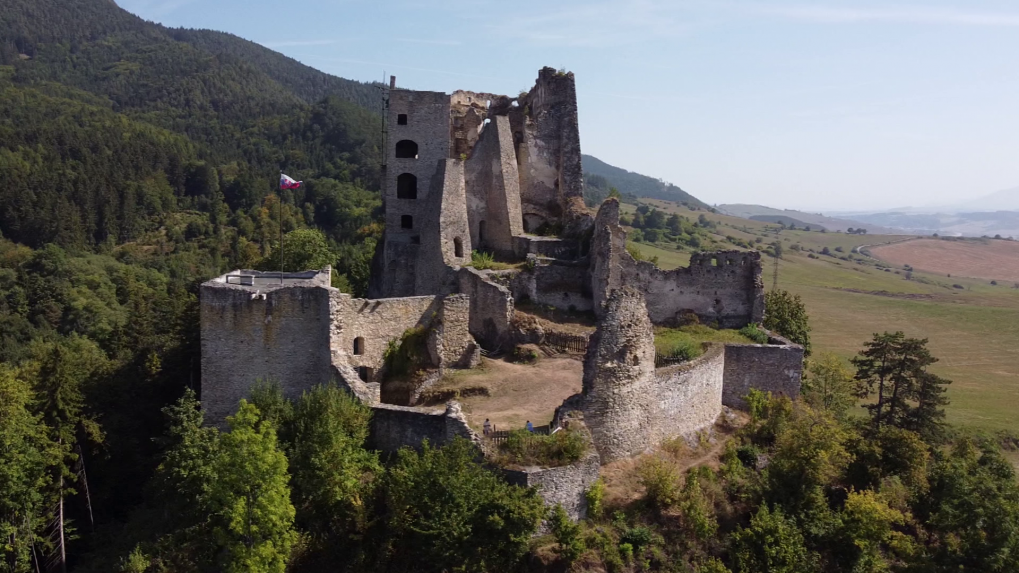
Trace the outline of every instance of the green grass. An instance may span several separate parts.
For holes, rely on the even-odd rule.
[[[778,286],[801,296],[810,313],[814,351],[832,351],[846,358],[855,355],[875,332],[902,330],[909,336],[928,338],[931,351],[941,360],[931,370],[954,381],[947,391],[952,402],[947,411],[949,422],[965,427],[988,430],[1015,428],[1014,413],[1019,407],[1019,291],[1005,286],[990,286],[986,280],[913,272],[913,280],[905,280],[905,271],[892,265],[892,273],[877,268],[874,261],[844,261],[825,256],[810,260],[806,251],[795,253],[789,248],[793,243],[817,251],[827,247],[837,256],[848,256],[853,247],[901,240],[907,237],[892,235],[854,235],[799,231],[776,231],[776,225],[709,213],[705,216],[719,224],[714,236],[723,243],[725,234],[744,239],[762,237],[762,247],[778,238],[785,248],[784,258],[779,261]],[[658,256],[660,268],[669,269],[689,264],[690,251],[678,251],[671,245],[652,245],[633,243],[646,256]],[[647,201],[657,207],[695,220],[703,211],[693,211],[656,201]],[[766,288],[772,288],[774,258],[762,258]],[[734,248],[727,243],[709,248]],[[834,253],[836,247],[842,247],[845,253]],[[951,287],[960,283],[962,290]]]
[[[661,354],[671,354],[677,349],[694,349],[693,354],[687,357],[693,359],[702,354],[702,344],[706,342],[735,343],[753,343],[754,341],[741,334],[738,330],[722,329],[715,329],[705,325],[695,324],[678,328],[658,327],[654,328],[655,343],[656,351]]]

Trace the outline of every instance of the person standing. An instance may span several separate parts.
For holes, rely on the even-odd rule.
[[[532,423],[528,420],[526,423],[525,427],[528,432],[533,432],[534,431]]]
[[[492,432],[492,426],[489,419],[487,417],[485,421],[484,420],[483,431],[484,435],[487,436],[491,434]]]

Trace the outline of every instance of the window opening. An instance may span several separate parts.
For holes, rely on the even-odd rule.
[[[418,156],[418,145],[416,142],[409,140],[401,140],[396,143],[395,152],[397,158],[409,158],[416,159]]]
[[[364,337],[355,337],[353,344],[353,355],[364,355]]]
[[[407,114],[398,114],[397,121],[398,125],[407,125],[408,121],[407,118]]]
[[[413,217],[410,215],[401,215],[401,228],[406,229],[413,229]]]
[[[397,198],[402,199],[417,199],[417,179],[415,175],[408,173],[402,173],[397,178]]]

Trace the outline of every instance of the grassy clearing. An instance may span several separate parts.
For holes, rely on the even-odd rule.
[[[656,351],[660,354],[673,355],[680,353],[685,355],[687,359],[695,358],[703,353],[703,344],[707,342],[732,343],[753,343],[753,341],[736,330],[722,329],[715,329],[705,325],[689,325],[678,328],[655,327],[654,331]]]
[[[929,348],[941,360],[932,370],[954,381],[948,390],[952,403],[947,411],[950,422],[966,427],[989,430],[1015,428],[1014,412],[1019,408],[1019,291],[1008,285],[991,286],[986,279],[973,279],[914,271],[908,281],[906,269],[851,253],[854,247],[896,242],[909,237],[893,235],[860,235],[780,230],[776,225],[709,213],[707,217],[719,224],[714,234],[723,242],[726,234],[746,240],[746,235],[762,238],[762,247],[777,239],[783,242],[785,255],[779,262],[779,287],[801,295],[810,313],[814,351],[832,351],[846,358],[855,355],[875,332],[902,330],[909,336],[930,338]],[[659,256],[659,266],[666,269],[689,265],[689,252],[638,243],[632,244],[647,256]],[[655,207],[695,219],[704,211],[693,211],[658,201],[647,201]],[[774,258],[763,257],[765,285],[771,289]],[[815,255],[816,259],[808,258],[807,248],[819,252],[827,246],[834,256]],[[790,247],[798,243],[804,251],[796,252]],[[726,243],[716,248],[734,248]],[[852,256],[851,261],[837,259]]]

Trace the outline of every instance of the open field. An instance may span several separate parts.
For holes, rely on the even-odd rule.
[[[898,265],[909,265],[916,269],[943,275],[962,276],[1012,282],[1019,282],[1019,242],[1003,240],[968,240],[964,241],[931,239],[920,239],[869,249],[873,256]]]
[[[535,426],[549,424],[556,408],[567,398],[581,391],[583,366],[580,358],[560,357],[544,358],[534,365],[517,364],[500,359],[484,359],[482,368],[466,371],[451,371],[438,387],[449,389],[483,386],[489,390],[489,396],[471,396],[458,399],[464,406],[471,426],[480,432],[485,419],[489,418],[498,430],[510,430],[523,428],[529,419]]]
[[[954,381],[948,390],[952,403],[948,409],[949,422],[983,430],[1016,429],[1015,412],[1019,410],[1019,290],[1011,288],[1012,283],[993,286],[986,280],[915,271],[909,281],[905,269],[851,253],[855,247],[901,241],[907,237],[892,235],[857,235],[781,230],[770,224],[707,213],[706,217],[719,223],[715,233],[720,239],[736,230],[760,237],[765,245],[777,239],[783,242],[785,257],[780,260],[778,286],[801,296],[810,314],[814,351],[832,351],[848,359],[861,349],[862,343],[878,332],[902,330],[909,336],[928,338],[931,351],[942,360],[932,370]],[[677,251],[673,245],[652,245],[633,243],[646,256],[658,256],[659,266],[668,269],[689,264],[689,252]],[[695,220],[701,212],[669,206],[658,201],[647,201]],[[774,258],[763,257],[766,288],[772,287]],[[815,254],[828,247],[833,256]],[[711,248],[734,248],[729,244]],[[790,248],[798,243],[800,252]]]

